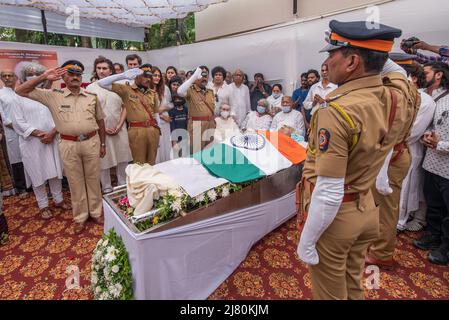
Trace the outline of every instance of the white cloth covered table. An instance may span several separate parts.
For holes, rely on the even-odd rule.
[[[104,231],[106,232],[112,228],[121,236],[128,251],[132,270],[134,295],[135,299],[195,299],[206,299],[223,281],[227,279],[245,258],[253,245],[260,239],[295,215],[295,193],[293,192],[275,200],[194,223],[164,231],[148,234],[135,234],[127,228],[107,202],[103,200],[105,217]]]

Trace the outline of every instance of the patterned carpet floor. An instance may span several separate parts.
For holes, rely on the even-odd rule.
[[[10,228],[10,243],[0,248],[0,299],[92,299],[90,288],[91,254],[103,232],[103,226],[89,222],[85,231],[79,235],[75,234],[71,213],[59,211],[52,220],[44,220],[40,218],[33,194],[22,200],[15,196],[5,198],[4,211]],[[247,257],[228,279],[208,298],[212,300],[267,299],[311,299],[310,277],[304,264],[296,258],[296,248],[299,238],[295,219],[291,219],[258,242],[252,249]],[[449,299],[449,267],[436,266],[429,263],[426,258],[426,252],[415,249],[410,242],[420,234],[407,233],[400,235],[395,255],[399,267],[393,272],[380,272],[380,290],[365,290],[366,299]],[[66,290],[67,266],[78,266],[80,273],[80,289]]]

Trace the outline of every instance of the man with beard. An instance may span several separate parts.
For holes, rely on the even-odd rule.
[[[150,88],[152,81],[152,64],[145,64],[137,68],[130,69],[123,73],[107,77],[102,79],[97,82],[100,87],[114,92],[119,95],[122,99],[126,109],[126,118],[129,125],[128,134],[133,161],[140,164],[148,163],[152,165],[155,164],[160,135],[160,129],[157,123],[156,117],[159,107],[159,100],[155,91]],[[125,84],[119,83],[120,80],[128,80]],[[128,82],[134,79],[133,83]]]
[[[427,148],[426,155],[423,163],[423,167],[425,171],[424,194],[427,205],[427,211],[426,215],[427,229],[424,235],[420,239],[412,241],[414,245],[423,250],[428,250],[433,249],[428,256],[429,261],[435,264],[443,265],[447,265],[449,261],[449,70],[448,66],[441,62],[435,62],[424,65],[424,70],[426,77],[426,91],[436,101],[436,108],[433,123],[433,128],[424,134],[422,138],[422,142]]]
[[[24,83],[16,89],[17,94],[37,101],[48,107],[52,114],[56,129],[60,135],[61,141],[59,145],[59,151],[63,162],[64,172],[68,179],[71,195],[72,207],[76,233],[81,233],[89,216],[97,223],[102,223],[102,195],[100,185],[100,159],[106,155],[104,114],[96,95],[87,91],[80,87],[84,68],[83,64],[76,60],[68,60],[61,67],[47,70],[43,74]],[[62,79],[67,86],[62,90],[57,89],[49,90],[35,88],[45,80],[54,81]]]
[[[213,141],[214,131],[216,126],[214,113],[215,109],[215,98],[213,90],[206,88],[209,74],[209,69],[204,66],[199,66],[196,70],[192,77],[181,85],[178,89],[178,95],[186,98],[188,105],[189,120],[188,125],[188,130],[190,138],[190,149],[193,154],[204,149],[209,143]]]

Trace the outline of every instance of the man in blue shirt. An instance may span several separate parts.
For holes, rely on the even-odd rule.
[[[302,107],[304,101],[307,96],[309,89],[309,87],[307,79],[307,73],[303,73],[302,75],[301,73],[301,86],[293,92],[292,97],[294,104],[294,109],[295,109],[301,112]]]

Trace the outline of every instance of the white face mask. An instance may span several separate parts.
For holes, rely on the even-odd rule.
[[[230,116],[230,112],[228,111],[222,111],[221,114],[222,117],[226,119]]]

